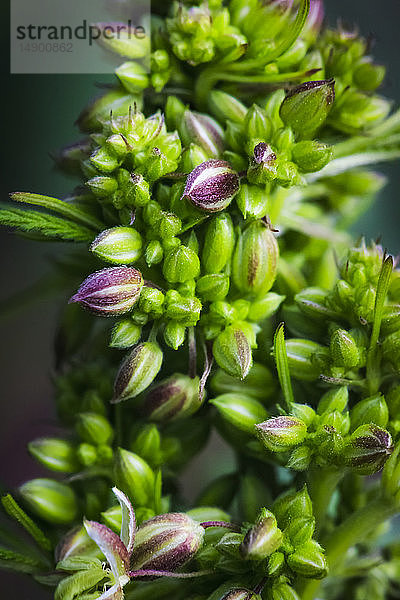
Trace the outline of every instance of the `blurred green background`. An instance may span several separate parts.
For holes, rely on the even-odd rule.
[[[9,75],[8,37],[9,21],[8,7],[2,2],[1,13],[3,24],[1,40],[2,82],[2,112],[1,175],[2,201],[6,200],[10,190],[33,191],[61,197],[70,191],[74,183],[53,170],[49,153],[77,139],[79,135],[73,124],[81,109],[96,92],[95,83],[111,81],[110,77],[75,75]],[[57,433],[57,426],[52,405],[52,392],[51,388],[53,337],[58,311],[65,299],[59,298],[57,302],[45,299],[38,301],[24,311],[10,314],[7,319],[0,319],[2,406],[0,425],[0,486],[4,488],[14,487],[30,477],[40,475],[40,470],[27,455],[26,442],[42,434]],[[334,24],[339,16],[348,25],[358,24],[361,33],[366,36],[370,34],[375,43],[372,52],[376,59],[387,66],[388,71],[383,93],[394,100],[395,104],[400,104],[400,64],[399,60],[400,40],[398,30],[400,19],[400,0],[326,0],[326,13],[328,22]],[[63,250],[63,244],[37,244],[2,230],[0,234],[2,284],[0,294],[1,302],[34,282],[48,271],[48,259]],[[398,198],[400,171],[398,164],[384,165],[379,169],[388,176],[388,184],[375,205],[357,226],[357,232],[365,234],[367,238],[381,236],[383,245],[395,254],[400,252],[400,238],[398,232],[400,209]],[[15,586],[18,581],[18,599],[25,600],[43,599],[47,597],[44,591],[34,587],[28,578],[2,575],[2,591],[9,598],[17,596]]]

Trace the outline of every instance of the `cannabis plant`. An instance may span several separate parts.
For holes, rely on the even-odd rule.
[[[399,597],[400,549],[391,532],[391,520],[400,510],[400,272],[393,257],[378,243],[352,239],[348,228],[364,212],[385,181],[371,169],[378,162],[400,157],[400,112],[377,92],[386,70],[373,62],[367,41],[355,31],[324,26],[322,0],[190,0],[183,2],[155,2],[152,8],[150,68],[146,64],[149,39],[102,40],[107,50],[121,56],[114,85],[82,112],[77,122],[84,138],[58,155],[57,166],[76,177],[76,187],[66,200],[25,192],[11,193],[11,203],[0,210],[0,222],[39,239],[70,241],[63,259],[56,261],[55,280],[68,296],[56,339],[54,397],[64,435],[32,440],[29,453],[53,474],[32,480],[1,499],[5,513],[18,524],[1,542],[0,566],[31,574],[38,583],[53,588],[55,600],[135,599],[218,600],[379,599]],[[235,453],[236,469],[216,478],[214,459],[208,467],[213,478],[190,506],[180,490],[181,471],[205,448],[211,432],[216,432]],[[18,525],[30,534],[31,545],[19,539]]]

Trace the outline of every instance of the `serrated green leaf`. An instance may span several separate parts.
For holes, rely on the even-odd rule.
[[[1,500],[4,509],[9,516],[20,524],[28,533],[32,537],[39,547],[46,551],[51,551],[52,547],[52,543],[36,524],[15,501],[11,494],[2,497]]]
[[[287,411],[289,411],[294,400],[293,392],[291,382],[286,348],[284,334],[284,325],[282,322],[276,330],[274,338],[274,356],[277,368],[279,380],[285,401],[285,407]]]
[[[39,232],[49,238],[68,240],[79,242],[88,242],[93,241],[94,235],[93,231],[84,226],[65,219],[40,212],[4,206],[0,208],[0,224],[18,229],[27,232]]]
[[[67,577],[60,582],[55,591],[54,600],[72,600],[84,592],[95,586],[107,576],[106,572],[101,569],[92,569],[90,570],[80,571],[73,575]]]

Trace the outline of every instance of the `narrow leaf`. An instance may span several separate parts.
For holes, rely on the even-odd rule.
[[[106,577],[106,573],[101,569],[94,570],[81,571],[62,580],[57,587],[54,596],[54,600],[73,600],[83,592],[93,587]]]
[[[1,498],[4,509],[9,516],[20,524],[29,534],[35,541],[40,548],[47,551],[51,551],[52,545],[50,541],[42,531],[17,503],[12,496],[9,494]]]
[[[72,220],[89,227],[97,231],[104,229],[104,224],[71,203],[51,197],[45,196],[38,194],[26,192],[16,192],[11,194],[10,193],[10,198],[15,201],[35,205],[37,205],[67,217]]]
[[[390,255],[384,259],[381,270],[377,286],[376,292],[374,312],[374,318],[370,344],[370,348],[374,349],[378,341],[383,314],[384,306],[390,283],[394,264],[393,257]]]
[[[37,572],[46,567],[41,562],[36,560],[32,558],[8,549],[0,548],[0,568],[26,573],[33,574]]]
[[[291,406],[294,401],[293,392],[291,382],[286,348],[284,334],[284,323],[281,323],[276,330],[274,338],[274,356],[277,368],[278,375],[285,402],[285,407],[288,412],[291,410]]]
[[[122,517],[122,521],[120,537],[126,548],[130,555],[133,549],[136,528],[136,523],[135,514],[131,503],[125,494],[117,488],[115,486],[112,490],[121,505]]]
[[[93,231],[82,225],[77,224],[62,218],[31,210],[21,209],[10,207],[0,208],[0,224],[7,226],[13,227],[26,232],[39,232],[50,238],[69,240],[80,242],[86,242],[93,241],[94,236]]]

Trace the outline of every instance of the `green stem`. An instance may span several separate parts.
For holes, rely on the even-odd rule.
[[[337,486],[345,473],[341,470],[335,467],[328,467],[324,469],[314,469],[310,472],[309,479],[309,491],[313,505],[313,513],[316,520],[316,531],[319,532],[323,528],[323,524],[328,507],[333,494]]]
[[[335,573],[343,562],[350,547],[362,541],[375,529],[382,523],[396,514],[399,510],[389,501],[379,497],[368,504],[368,505],[352,514],[344,521],[334,531],[326,540],[324,544],[326,551],[326,556],[331,576]],[[321,582],[317,580],[306,581],[303,587],[301,596],[302,600],[313,600],[317,597],[317,593]]]

